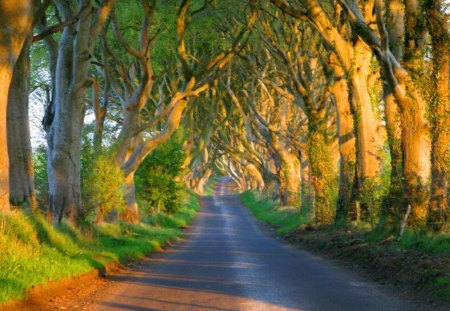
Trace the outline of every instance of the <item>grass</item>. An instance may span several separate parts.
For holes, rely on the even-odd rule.
[[[65,223],[57,228],[51,225],[41,215],[28,215],[20,211],[0,214],[0,304],[14,298],[23,298],[26,291],[34,286],[67,277],[76,276],[91,271],[96,268],[102,268],[106,263],[117,261],[124,262],[142,257],[161,248],[164,244],[182,235],[179,228],[186,227],[188,223],[194,216],[199,207],[198,199],[191,192],[187,197],[185,206],[172,215],[158,215],[155,219],[137,224],[126,224],[122,223],[108,224],[103,224],[81,230]]]
[[[243,204],[249,208],[257,218],[272,225],[276,228],[276,233],[280,235],[287,233],[298,228],[302,224],[308,223],[306,217],[301,213],[299,209],[289,208],[280,208],[278,203],[259,194],[253,191],[248,191],[241,193],[240,197]]]
[[[204,194],[206,196],[210,196],[214,195],[214,189],[217,182],[220,177],[215,175],[210,178],[205,187]]]

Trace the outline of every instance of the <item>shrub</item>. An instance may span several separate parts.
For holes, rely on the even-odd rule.
[[[140,201],[145,203],[140,205],[151,215],[161,212],[167,212],[171,213],[176,211],[181,207],[183,198],[185,191],[185,187],[179,178],[183,171],[183,164],[186,156],[182,149],[183,134],[180,130],[168,141],[156,148],[143,162],[135,175],[137,188]]]
[[[115,160],[115,150],[110,150],[114,147],[110,147],[94,157],[91,161],[84,161],[83,170],[82,192],[86,215],[96,214],[95,222],[101,221],[106,214],[112,211],[120,211],[124,209],[125,205],[122,187],[123,176],[121,171]]]

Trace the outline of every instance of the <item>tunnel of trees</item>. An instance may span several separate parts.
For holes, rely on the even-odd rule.
[[[164,0],[119,1],[111,0],[0,0],[0,211],[21,209],[33,213],[43,213],[52,224],[115,221],[135,223],[154,210],[176,211],[186,188],[201,194],[212,176],[229,175],[240,190],[255,189],[276,200],[281,205],[299,209],[310,223],[347,227],[357,222],[368,224],[372,230],[388,231],[397,236],[405,225],[418,232],[438,233],[448,231],[450,222],[449,180],[450,174],[449,27],[448,11],[443,0],[367,0],[276,0],[264,1]],[[45,140],[38,145],[32,141],[30,132],[45,131]],[[43,118],[36,124],[38,112],[43,111]]]

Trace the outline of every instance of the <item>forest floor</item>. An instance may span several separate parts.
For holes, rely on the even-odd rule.
[[[439,306],[450,311],[450,236],[444,235],[434,237],[417,235],[407,230],[400,242],[392,237],[384,237],[371,233],[369,229],[358,228],[343,230],[337,230],[333,227],[327,226],[317,226],[305,224],[302,215],[292,215],[296,212],[283,209],[277,209],[273,201],[267,200],[251,192],[240,194],[244,204],[250,208],[256,217],[268,224],[273,234],[293,245],[332,260],[345,267],[368,277],[382,285],[393,287],[394,291],[406,297],[418,297],[431,306]]]

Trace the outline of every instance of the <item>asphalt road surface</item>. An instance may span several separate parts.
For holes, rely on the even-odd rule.
[[[278,241],[259,228],[251,214],[242,206],[237,195],[228,195],[230,184],[225,178],[218,183],[215,196],[203,198],[203,206],[194,225],[186,234],[185,239],[167,251],[149,257],[139,268],[113,278],[116,284],[95,307],[94,310],[286,310],[355,311],[426,310],[415,304],[385,292],[381,285],[369,282],[342,268],[306,252],[295,249]]]

